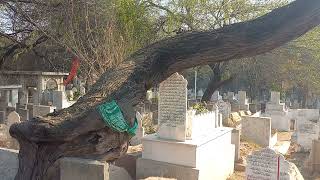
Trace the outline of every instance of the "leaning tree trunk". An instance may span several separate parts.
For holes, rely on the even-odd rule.
[[[219,62],[221,63],[217,63],[210,65],[209,65],[213,72],[213,73],[208,84],[206,89],[202,97],[201,102],[208,102],[210,101],[213,94],[216,90],[225,85],[233,81],[233,77],[229,77],[228,79],[222,80],[222,66],[224,65],[220,64],[224,62]]]
[[[164,80],[172,74],[183,70],[187,68],[256,55],[269,51],[281,45],[302,35],[320,23],[320,0],[298,0],[286,6],[273,11],[266,15],[251,21],[231,25],[214,31],[185,33],[153,44],[133,54],[124,62],[117,67],[104,73],[88,93],[72,106],[59,112],[55,115],[37,118],[11,126],[10,134],[20,142],[19,169],[15,180],[49,180],[58,178],[58,159],[65,156],[78,156],[92,158],[98,158],[108,161],[112,161],[126,152],[128,145],[129,136],[125,133],[118,133],[105,126],[96,109],[99,104],[116,99],[126,118],[132,125],[135,116],[134,106],[145,99],[146,92],[153,84],[157,84]]]

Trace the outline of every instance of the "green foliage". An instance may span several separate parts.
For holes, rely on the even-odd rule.
[[[116,10],[115,8],[119,30],[126,41],[126,42],[130,44],[129,49],[129,53],[130,53],[154,41],[155,35],[155,30],[153,29],[154,19],[151,14],[149,7],[144,3],[134,0],[117,0],[115,4]]]
[[[198,103],[194,105],[191,107],[193,110],[196,110],[196,114],[203,113],[209,112],[208,111],[208,110],[205,103]]]
[[[73,98],[75,100],[79,99],[81,95],[80,91],[76,91],[75,93],[74,91]]]

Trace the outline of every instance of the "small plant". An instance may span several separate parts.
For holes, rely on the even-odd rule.
[[[196,110],[196,114],[204,113],[208,112],[208,110],[205,103],[198,103],[194,105],[193,104],[192,109]]]
[[[77,92],[74,92],[73,96],[73,100],[76,100],[80,98],[81,94],[79,91],[75,91]]]
[[[151,134],[156,133],[157,129],[157,126],[153,124],[152,116],[149,115],[151,114],[146,113],[148,114],[145,114],[142,118],[142,125],[144,129],[146,134]]]
[[[74,98],[70,95],[67,95],[67,99],[70,101],[74,100],[72,99]]]

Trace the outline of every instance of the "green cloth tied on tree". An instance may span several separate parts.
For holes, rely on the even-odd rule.
[[[106,124],[109,127],[115,131],[121,132],[126,132],[130,135],[133,136],[136,134],[137,126],[138,128],[138,123],[136,117],[135,119],[133,127],[131,127],[125,119],[121,110],[117,103],[113,100],[114,101],[104,103],[98,106],[97,108],[103,120]]]

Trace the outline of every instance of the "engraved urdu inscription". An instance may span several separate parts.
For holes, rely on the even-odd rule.
[[[279,165],[280,171],[279,175],[280,179],[287,179],[288,175],[289,163],[285,161],[284,157],[283,156],[268,148],[266,148],[260,151],[257,151],[247,157],[246,178],[248,180],[276,180],[278,176],[278,157],[280,163]]]
[[[159,129],[158,134],[162,137],[168,139],[185,140],[186,117],[187,109],[187,82],[181,74],[175,73],[166,80],[161,83],[159,89],[160,96],[159,97]]]

